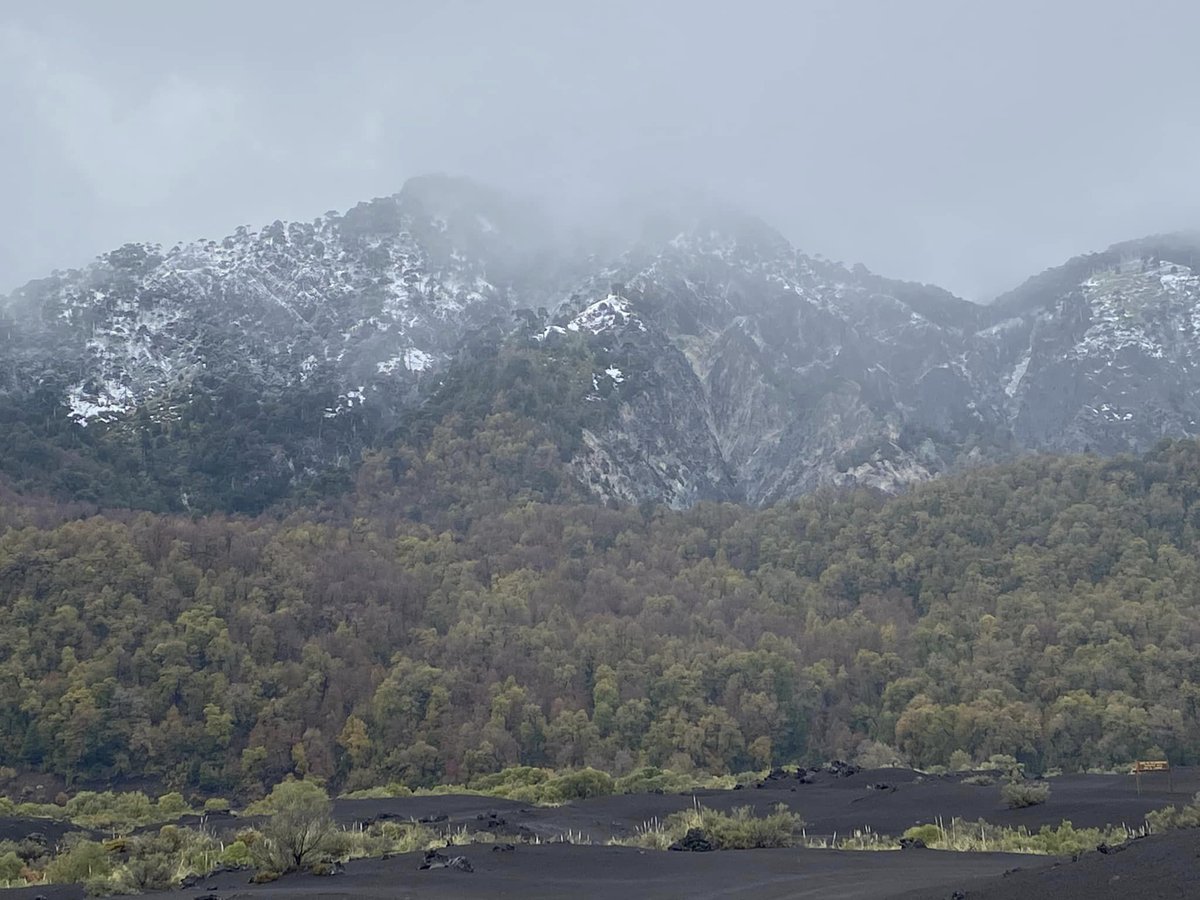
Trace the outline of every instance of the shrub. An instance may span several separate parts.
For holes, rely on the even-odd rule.
[[[230,867],[238,867],[250,865],[251,857],[249,848],[243,840],[236,839],[225,847],[218,859],[221,864]]]
[[[666,793],[677,793],[694,789],[698,786],[698,780],[695,776],[656,767],[646,767],[636,770],[614,781],[614,792],[623,794],[644,793],[659,791]],[[754,773],[756,781],[758,773]]]
[[[76,824],[95,829],[130,831],[138,827],[177,819],[191,810],[180,793],[174,792],[163,795],[156,803],[140,791],[124,792],[107,791],[103,792],[83,791],[70,798],[62,807],[22,804],[15,812],[25,815],[48,815],[55,818],[65,817]]]
[[[314,783],[307,781],[287,781],[276,785],[272,792],[263,802],[271,817],[260,829],[262,838],[252,846],[252,853],[261,870],[269,872],[286,872],[304,867],[325,853],[334,828],[331,816],[332,806],[324,790]]]
[[[703,811],[700,826],[717,849],[783,848],[793,846],[794,832],[802,826],[802,820],[781,804],[768,816],[755,816],[752,806],[735,808],[730,815],[707,810]]]
[[[1163,809],[1153,811],[1147,814],[1146,821],[1152,830],[1158,832],[1174,829],[1200,827],[1200,794],[1196,794],[1192,803],[1182,807],[1169,806]]]
[[[992,786],[996,784],[996,779],[992,776],[981,774],[965,777],[961,783],[976,786]]]
[[[949,769],[957,772],[968,771],[973,768],[973,762],[971,757],[965,750],[959,749],[952,752],[949,759]]]
[[[1006,784],[1001,789],[1001,797],[1009,809],[1024,808],[1042,804],[1047,801],[1050,791],[1049,785],[1042,783],[1034,783],[1014,781]]]
[[[516,788],[537,786],[546,783],[554,774],[548,769],[528,766],[518,766],[504,769],[497,773],[478,776],[470,781],[468,786],[472,789],[505,797],[512,790]]]
[[[717,850],[727,850],[789,847],[793,845],[796,831],[803,825],[802,819],[780,804],[767,816],[756,816],[751,806],[740,807],[726,813],[705,808],[697,804],[691,809],[673,814],[662,823],[654,822],[644,827],[631,839],[625,842],[638,846],[664,850],[692,832],[696,832]]]
[[[425,849],[438,838],[435,832],[420,824],[409,822],[384,822],[381,827],[381,834],[390,843],[393,853],[406,853]]]
[[[893,748],[881,742],[870,740],[864,740],[857,747],[853,762],[861,768],[870,769],[902,767],[904,763],[902,756]]]
[[[152,890],[167,890],[175,886],[175,874],[178,870],[178,860],[176,856],[161,850],[145,850],[130,857],[120,872],[119,886],[137,892]]]
[[[15,850],[10,850],[0,856],[0,882],[6,883],[16,881],[25,865],[24,861],[19,857]]]
[[[387,787],[374,787],[351,791],[340,795],[343,799],[354,800],[367,800],[390,799],[394,796]]]
[[[590,768],[580,770],[553,777],[545,783],[545,795],[548,800],[567,801],[610,795],[614,789],[614,782],[611,776],[606,773]]]
[[[47,879],[53,883],[82,883],[95,878],[107,876],[112,871],[112,865],[107,853],[101,844],[90,840],[79,840],[65,852],[59,854],[48,864],[45,871]]]
[[[1112,845],[1123,843],[1132,836],[1124,827],[1096,828],[1075,828],[1070,821],[1063,820],[1056,828],[1044,824],[1038,831],[1030,833],[1025,827],[1013,828],[993,825],[984,821],[966,822],[957,818],[939,829],[942,836],[932,846],[942,849],[963,852],[1003,852],[1058,855],[1067,855],[1094,848],[1103,843]]]
[[[191,810],[180,792],[170,792],[159,797],[157,801],[157,811],[163,819],[178,818]]]
[[[203,806],[204,813],[225,813],[229,812],[231,808],[231,804],[227,799],[221,798],[211,798],[206,800]]]

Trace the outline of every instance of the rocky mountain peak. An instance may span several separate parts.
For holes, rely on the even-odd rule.
[[[473,365],[477,347],[513,344],[550,359],[580,345],[590,366],[570,415],[569,468],[603,498],[684,505],[706,498],[770,502],[826,485],[863,484],[889,492],[952,469],[1026,450],[1126,451],[1200,430],[1200,244],[1193,235],[1163,235],[1117,245],[1037,276],[988,307],[975,306],[933,286],[904,283],[800,253],[761,220],[712,204],[684,204],[653,217],[623,247],[575,228],[568,239],[539,208],[464,179],[430,176],[411,180],[398,193],[308,221],[236,229],[224,239],[175,246],[127,244],[76,270],[31,283],[10,298],[0,334],[6,361],[0,394],[19,406],[35,395],[82,440],[131,441],[148,427],[168,450],[186,421],[191,434],[215,434],[270,410],[272,432],[245,481],[266,497],[329,471],[347,471],[358,453],[404,422],[445,385],[480,383],[446,376]],[[168,487],[170,504],[205,489]],[[522,379],[541,370],[524,362]]]

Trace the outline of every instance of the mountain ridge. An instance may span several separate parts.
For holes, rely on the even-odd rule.
[[[866,485],[889,493],[952,470],[1029,451],[1141,451],[1163,438],[1200,434],[1200,295],[1200,244],[1192,234],[1159,235],[1119,244],[1035,276],[989,305],[973,304],[935,286],[901,282],[806,255],[757,218],[703,203],[624,229],[635,238],[565,229],[533,206],[464,179],[428,175],[408,182],[400,192],[304,223],[282,223],[164,250],[156,244],[127,244],[81,268],[31,282],[0,303],[2,415],[26,429],[3,450],[19,457],[41,456],[91,486],[58,485],[32,461],[8,466],[19,482],[67,493],[104,494],[103,478],[150,478],[158,507],[259,509],[294,493],[344,484],[364,450],[387,445],[419,411],[437,403],[448,372],[473,365],[484,343],[520,348],[531,374],[551,365],[563,342],[584,342],[595,367],[569,413],[564,466],[600,499],[685,506],[705,498],[767,504],[826,486]],[[505,408],[502,383],[486,403],[463,401],[461,408]],[[558,415],[539,400],[542,419]]]

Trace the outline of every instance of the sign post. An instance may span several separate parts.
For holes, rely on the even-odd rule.
[[[1168,791],[1173,792],[1171,768],[1167,760],[1145,760],[1135,762],[1131,773],[1135,775],[1135,780],[1137,787],[1137,792],[1140,797],[1141,794],[1141,776],[1143,773],[1162,772],[1167,772]]]

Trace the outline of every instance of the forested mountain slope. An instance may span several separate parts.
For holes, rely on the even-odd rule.
[[[1141,458],[1043,457],[948,477],[890,499],[870,491],[824,492],[766,509],[703,502],[685,510],[585,503],[546,431],[510,411],[460,433],[445,421],[430,427],[424,452],[369,455],[354,491],[329,506],[279,519],[199,518],[126,512],[103,515],[6,493],[0,501],[0,766],[50,771],[72,781],[150,778],[206,790],[256,792],[290,772],[319,774],[341,787],[397,781],[418,786],[525,763],[627,770],[639,763],[722,770],[847,756],[868,740],[887,743],[917,765],[943,763],[959,748],[977,758],[1012,752],[1033,768],[1107,766],[1162,752],[1177,763],[1200,763],[1200,563],[1200,445],[1187,441],[1165,444]]]

